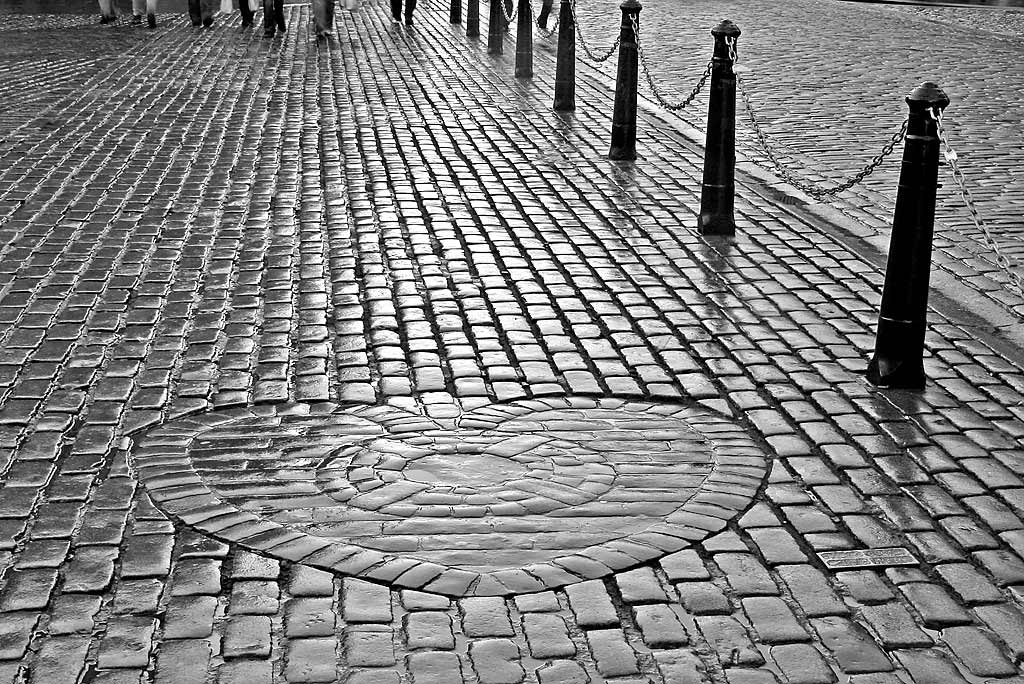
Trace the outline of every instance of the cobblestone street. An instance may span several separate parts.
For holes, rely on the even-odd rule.
[[[698,0],[694,2],[651,2],[641,13],[641,33],[654,81],[677,101],[691,89],[711,55],[710,29],[724,17],[733,20],[743,32],[738,43],[742,74],[756,113],[778,157],[799,174],[828,188],[853,175],[877,154],[906,117],[905,95],[917,84],[929,79],[941,85],[952,100],[946,112],[950,141],[959,155],[973,195],[1001,248],[1017,262],[1024,257],[1024,184],[1019,171],[1024,165],[1024,70],[1015,67],[1024,57],[1024,10],[1018,8],[928,7],[837,2],[825,12],[815,0],[797,0],[769,5],[751,0]],[[1024,299],[996,265],[993,253],[975,227],[946,168],[937,209],[936,267],[999,302],[1001,306],[1024,314]],[[841,195],[833,207],[855,221],[857,233],[885,244],[897,187],[899,160],[890,160],[863,184]],[[618,33],[618,18],[613,10],[597,10],[593,0],[580,0],[579,20],[593,52],[601,54]],[[746,158],[767,167],[765,155],[757,148],[742,104],[738,102],[738,136],[747,143]],[[706,96],[681,114],[688,124],[705,129]],[[614,79],[615,59],[604,63],[603,74]],[[641,77],[641,93],[650,91]]]
[[[643,104],[636,163],[607,160],[612,95],[606,73],[580,64],[575,114],[553,113],[554,41],[538,36],[534,79],[513,79],[514,37],[497,58],[448,22],[448,3],[421,0],[413,28],[391,22],[386,4],[370,0],[355,12],[339,11],[335,37],[315,41],[309,5],[286,5],[288,31],[271,39],[223,14],[205,31],[180,14],[161,14],[156,30],[82,16],[0,15],[0,684],[520,684],[1024,684],[1024,360],[1012,298],[973,275],[985,260],[960,244],[944,214],[935,294],[926,338],[926,390],[879,390],[864,380],[878,313],[893,161],[856,198],[819,208],[746,162],[737,179],[737,237],[701,238],[695,228],[702,165],[700,103],[681,119]],[[796,1],[770,10],[742,0],[724,6],[698,2],[644,9],[644,28],[663,10],[693,12],[678,34],[687,75],[708,59],[708,28],[730,8],[751,53],[749,80],[776,118],[786,92],[767,81],[767,34],[753,30],[753,14],[781,40],[823,44],[820,32],[782,31],[790,12],[831,24],[844,39],[828,45],[838,70],[856,75],[843,40],[883,58],[888,34],[933,22],[916,9]],[[900,124],[905,92],[927,77],[911,69],[848,124],[872,143]],[[775,54],[794,86],[847,105],[853,89],[809,84],[783,61],[806,59],[797,47]],[[978,196],[1019,222],[1019,178]],[[794,105],[791,145],[818,144],[835,133],[801,131],[814,117]],[[991,178],[1008,178],[1024,146],[1017,128]],[[962,28],[941,40],[947,52],[981,35]],[[977,122],[955,98],[956,126],[958,137]],[[749,138],[741,138],[741,158],[759,160]],[[986,88],[1021,78],[1006,68]],[[980,299],[997,301],[1001,312],[991,319]],[[676,68],[650,43],[660,69]],[[1012,35],[993,48],[1021,51]],[[830,159],[851,158],[838,143]]]

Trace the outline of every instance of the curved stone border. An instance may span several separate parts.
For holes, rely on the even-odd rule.
[[[136,439],[129,458],[135,473],[161,510],[202,533],[261,554],[367,580],[456,597],[510,595],[544,590],[610,575],[678,551],[718,531],[750,505],[768,470],[764,451],[738,424],[704,408],[604,398],[562,397],[491,405],[463,414],[458,427],[493,431],[504,421],[534,412],[564,409],[619,409],[649,412],[685,421],[710,442],[714,467],[696,494],[663,521],[625,539],[614,540],[518,569],[478,573],[329,540],[273,522],[241,510],[217,496],[195,470],[188,453],[190,443],[205,432],[228,423],[255,418],[276,422],[299,416],[324,416],[339,413],[371,419],[378,415],[386,428],[389,414],[403,413],[402,431],[437,427],[434,421],[387,406],[364,406],[344,408],[334,404],[291,404],[219,411],[176,420],[149,430]]]

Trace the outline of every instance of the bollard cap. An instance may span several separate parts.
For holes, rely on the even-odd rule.
[[[936,84],[929,81],[917,86],[906,98],[906,102],[913,108],[919,108],[924,109],[938,107],[940,110],[949,105],[950,101],[945,92]]]
[[[620,5],[620,9],[624,11],[633,11],[638,12],[643,8],[639,0],[624,0]]]
[[[711,34],[715,37],[738,37],[741,33],[739,27],[730,20],[723,19],[717,26],[711,29]]]

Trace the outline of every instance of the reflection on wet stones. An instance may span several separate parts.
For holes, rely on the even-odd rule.
[[[602,576],[672,553],[718,530],[749,504],[766,471],[763,452],[737,424],[699,407],[572,397],[487,406],[450,421],[434,420],[388,406],[347,408],[297,405],[211,413],[168,423],[145,434],[133,449],[132,463],[158,505],[200,531],[266,554],[364,578],[453,595],[511,594],[525,587],[554,587]]]

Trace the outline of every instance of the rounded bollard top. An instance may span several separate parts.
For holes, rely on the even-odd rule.
[[[633,11],[638,12],[643,8],[639,0],[624,0],[620,5],[620,9],[624,11]]]
[[[717,26],[711,29],[711,34],[715,37],[738,37],[741,33],[739,27],[730,20],[724,18]]]
[[[917,86],[906,98],[906,102],[913,108],[931,108],[938,107],[940,110],[949,105],[950,101],[945,92],[936,84],[929,81]]]

